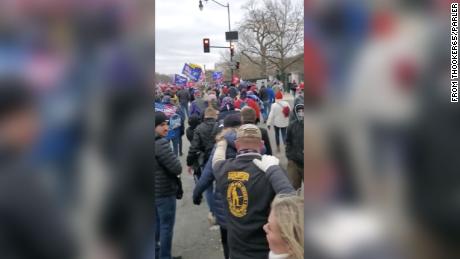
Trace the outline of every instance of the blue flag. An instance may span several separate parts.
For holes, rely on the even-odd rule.
[[[184,67],[182,73],[183,74],[192,80],[192,81],[197,82],[199,81],[202,71],[200,67],[196,67],[194,68],[188,64],[187,63],[183,65],[185,66]]]
[[[174,82],[175,85],[186,86],[187,82],[187,78],[179,75],[175,73]]]
[[[223,73],[221,72],[216,71],[218,72],[213,72],[212,77],[214,81],[221,81],[223,78]]]

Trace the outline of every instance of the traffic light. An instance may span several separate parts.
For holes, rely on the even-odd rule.
[[[204,37],[203,42],[204,53],[209,53],[210,51],[210,42],[209,38],[205,38]]]
[[[240,65],[240,62],[236,62],[236,69],[239,69]]]
[[[234,46],[232,43],[230,47],[231,56],[233,57],[234,55]]]

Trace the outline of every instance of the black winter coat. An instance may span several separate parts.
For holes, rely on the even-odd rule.
[[[288,159],[293,161],[299,165],[299,166],[303,167],[304,163],[304,136],[303,132],[304,130],[304,126],[303,122],[296,119],[290,123],[287,129],[286,144],[286,155]]]
[[[157,137],[155,141],[154,171],[155,181],[155,197],[158,198],[164,197],[175,196],[178,188],[177,183],[174,177],[176,177],[181,174],[182,168],[179,159],[175,156],[168,140],[164,138]]]
[[[193,129],[190,127],[189,126],[186,130],[186,136],[189,142],[191,143],[193,139],[194,129]]]
[[[268,155],[273,155],[270,141],[268,133],[268,131],[264,128],[259,127],[260,131],[261,131],[262,139],[264,142],[265,150],[265,154]]]
[[[22,163],[23,161],[12,156],[12,152],[4,152],[0,151],[0,258],[8,258],[23,259],[34,258],[47,259],[76,258],[74,240],[64,218],[59,208],[46,188],[45,184],[39,176],[36,170],[27,167]]]
[[[216,121],[215,119],[210,119],[206,119],[195,129],[193,139],[188,153],[187,160],[187,166],[193,166],[194,162],[200,159],[200,166],[204,166],[209,158],[210,155],[215,142],[214,138],[212,136],[213,131]],[[200,158],[200,154],[203,154],[202,157]]]
[[[188,105],[188,101],[189,102],[191,98],[190,99],[190,94],[188,90],[187,89],[183,89],[179,91],[178,92],[177,94],[180,104],[184,105]]]
[[[108,191],[107,200],[101,214],[101,221],[99,225],[104,239],[119,247],[123,258],[142,258],[146,246],[151,239],[151,230],[155,222],[152,216],[155,212],[153,204],[155,195],[153,186],[154,178],[152,171],[154,167],[154,160],[152,156],[154,152],[154,136],[151,129],[154,128],[154,123],[151,119],[152,111],[146,107],[132,112],[123,122],[119,132],[112,140],[113,155],[110,159],[111,184]]]

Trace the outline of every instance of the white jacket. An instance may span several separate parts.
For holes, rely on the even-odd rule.
[[[291,108],[288,102],[281,100],[279,100],[271,105],[271,108],[270,113],[268,117],[267,124],[269,126],[273,125],[277,127],[283,128],[288,127],[289,123],[289,114],[286,118],[283,113],[283,107],[285,106],[289,107],[289,108],[291,112]]]

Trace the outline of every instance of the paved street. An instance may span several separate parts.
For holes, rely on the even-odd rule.
[[[190,144],[184,135],[183,138],[183,149],[184,155],[180,159],[183,166],[182,178],[184,190],[184,196],[182,200],[178,201],[173,246],[173,256],[181,255],[185,259],[214,259],[223,258],[223,253],[220,241],[220,233],[218,228],[211,230],[207,218],[209,210],[205,201],[199,206],[194,205],[192,201],[192,193],[194,185],[193,177],[187,173],[186,161],[186,157]],[[279,158],[283,168],[286,168],[287,161],[285,155],[285,150],[283,145],[281,145],[281,153],[276,153],[275,137],[273,127],[269,133],[270,140],[274,154]],[[289,94],[285,94],[284,100],[288,100],[292,108],[293,102],[293,97]],[[258,125],[266,128],[265,124]]]

